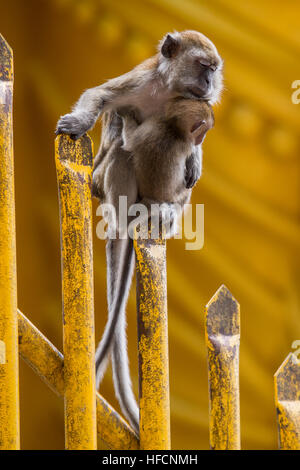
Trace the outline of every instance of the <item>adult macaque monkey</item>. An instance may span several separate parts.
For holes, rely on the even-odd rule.
[[[129,206],[138,200],[138,190],[134,166],[129,152],[123,148],[122,130],[123,126],[122,117],[117,114],[117,109],[132,107],[137,109],[141,122],[164,112],[165,106],[177,97],[188,99],[206,101],[210,106],[218,101],[222,88],[222,61],[213,43],[201,33],[195,31],[167,34],[160,43],[158,53],[122,76],[109,80],[104,84],[84,92],[70,114],[61,117],[58,123],[56,132],[69,134],[71,138],[77,139],[93,127],[100,114],[104,112],[101,146],[94,162],[93,194],[101,200],[112,203],[118,212],[119,195],[127,196]],[[127,354],[127,344],[125,328],[125,310],[134,264],[134,256],[132,240],[128,239],[108,239],[106,247],[107,262],[108,310],[108,321],[101,341],[96,353],[97,375],[97,386],[99,384],[111,355],[115,390],[123,412],[137,433],[139,429],[139,414],[131,385]],[[201,175],[202,160],[201,145],[191,147],[191,153],[186,162],[185,182],[187,187],[192,187]],[[112,181],[113,188],[104,195],[101,163],[105,157],[107,164],[104,181]]]

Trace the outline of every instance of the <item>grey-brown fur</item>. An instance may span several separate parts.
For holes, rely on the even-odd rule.
[[[99,150],[95,159],[93,181],[93,194],[103,202],[111,202],[117,209],[119,202],[119,195],[128,196],[128,205],[135,203],[143,193],[145,202],[149,198],[143,163],[137,161],[142,147],[146,150],[149,160],[144,165],[150,165],[153,192],[152,196],[168,203],[172,215],[172,193],[181,205],[189,199],[190,189],[201,175],[202,156],[200,145],[196,146],[179,138],[175,126],[169,126],[168,131],[162,126],[157,127],[156,117],[164,117],[169,104],[173,107],[174,99],[182,97],[188,100],[198,100],[212,105],[218,101],[222,87],[222,61],[213,43],[202,34],[194,31],[167,34],[160,43],[158,53],[129,72],[83,93],[70,114],[61,117],[57,125],[56,133],[66,133],[76,140],[91,128],[102,113],[103,115],[102,138]],[[108,359],[110,355],[112,359],[115,389],[124,414],[138,434],[138,409],[131,388],[126,348],[125,311],[132,272],[133,249],[131,239],[121,240],[108,240],[107,249],[108,320],[103,338],[97,350],[97,382],[99,386]],[[123,139],[130,145],[130,138],[126,139],[122,119],[115,111],[128,106],[138,110],[141,122],[140,126],[132,119],[127,120],[128,125],[136,127],[134,144],[131,152],[123,148],[124,144]],[[168,136],[167,143],[161,141],[160,165],[163,171],[158,175],[149,150],[151,146],[158,149],[158,141],[149,140],[146,131],[142,136],[148,139],[144,144],[138,136],[143,129],[151,124],[161,135]],[[176,157],[173,163],[177,162],[168,178],[168,166],[163,158],[165,149],[169,159],[171,155],[168,148],[176,149]],[[187,132],[188,128],[184,129],[184,115],[180,119],[179,130]],[[166,180],[170,183],[168,187],[163,187]],[[125,261],[130,259],[126,268]],[[182,158],[183,153],[188,158]]]
[[[191,189],[187,183],[191,178],[191,156],[196,146],[201,144],[207,131],[214,126],[214,118],[211,106],[204,101],[186,99],[177,97],[167,103],[162,111],[144,121],[139,125],[133,115],[124,108],[118,111],[124,116],[123,133],[123,149],[130,152],[136,177],[139,201],[146,203],[154,201],[158,203],[178,204],[182,207],[190,200]],[[198,149],[198,154],[202,150]]]

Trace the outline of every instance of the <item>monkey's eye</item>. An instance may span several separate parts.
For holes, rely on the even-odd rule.
[[[206,68],[210,68],[213,72],[217,69],[217,65],[213,63],[212,64],[209,60],[202,58],[197,58],[196,61],[197,63]]]
[[[202,58],[198,60],[200,64],[206,67],[210,67],[211,65],[211,63],[207,60]]]

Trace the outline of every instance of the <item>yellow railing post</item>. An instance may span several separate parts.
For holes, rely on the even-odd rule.
[[[295,354],[290,353],[274,375],[275,393],[275,401],[277,413],[277,417],[279,441],[279,448],[282,450],[300,450],[300,363]]]
[[[63,321],[64,363],[65,391],[65,428],[66,448],[72,450],[81,450],[96,449],[97,445],[96,432],[96,411],[94,322],[93,289],[92,219],[91,185],[93,161],[91,140],[87,135],[75,142],[65,135],[59,135],[56,140],[56,164],[59,193],[62,261]]]
[[[239,353],[240,331],[240,320],[239,305],[230,292],[223,284],[209,302],[206,307],[206,316],[205,333],[208,356],[209,396],[209,422],[210,444],[211,448],[215,450],[240,450],[240,415],[239,392]]]
[[[137,239],[134,241],[136,254],[137,276],[137,300],[138,324],[139,372],[140,432],[140,448],[148,450],[170,450],[170,419],[169,386],[168,341],[167,298],[166,275],[166,243],[164,239],[153,240],[149,238],[148,240]]]
[[[17,305],[16,264],[15,219],[14,180],[13,145],[12,112],[13,78],[13,61],[12,50],[0,34],[0,446],[0,450],[19,449],[19,412],[18,357]]]

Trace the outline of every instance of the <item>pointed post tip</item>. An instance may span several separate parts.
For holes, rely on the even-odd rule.
[[[240,333],[240,309],[239,304],[226,286],[222,284],[207,304],[205,308],[206,314],[206,325],[208,336],[213,335],[236,335]]]
[[[69,134],[61,133],[57,133],[55,130],[55,141],[58,142],[64,141],[65,142],[69,142],[67,143],[72,144],[75,146],[87,142],[92,142],[92,140],[88,134],[86,133],[82,136],[80,138],[76,139],[71,138]]]
[[[300,361],[294,353],[290,352],[284,360],[277,370],[274,375],[274,377],[277,377],[283,374],[285,374],[289,373],[297,367],[300,369]]]
[[[2,52],[3,51],[12,56],[13,51],[9,44],[1,33],[0,34],[0,55]]]
[[[55,139],[55,146],[56,154],[59,160],[72,162],[84,166],[93,166],[93,144],[92,140],[88,134],[85,134],[77,140],[73,140],[69,135],[65,134],[58,134]]]
[[[274,379],[277,397],[279,401],[298,401],[300,398],[300,361],[294,353],[289,353],[274,375]]]
[[[13,77],[13,52],[7,41],[5,39],[0,32],[0,81],[11,81]]]
[[[222,284],[211,298],[206,305],[206,307],[208,310],[210,306],[221,297],[226,297],[231,298],[238,306],[239,304],[225,284]]]

